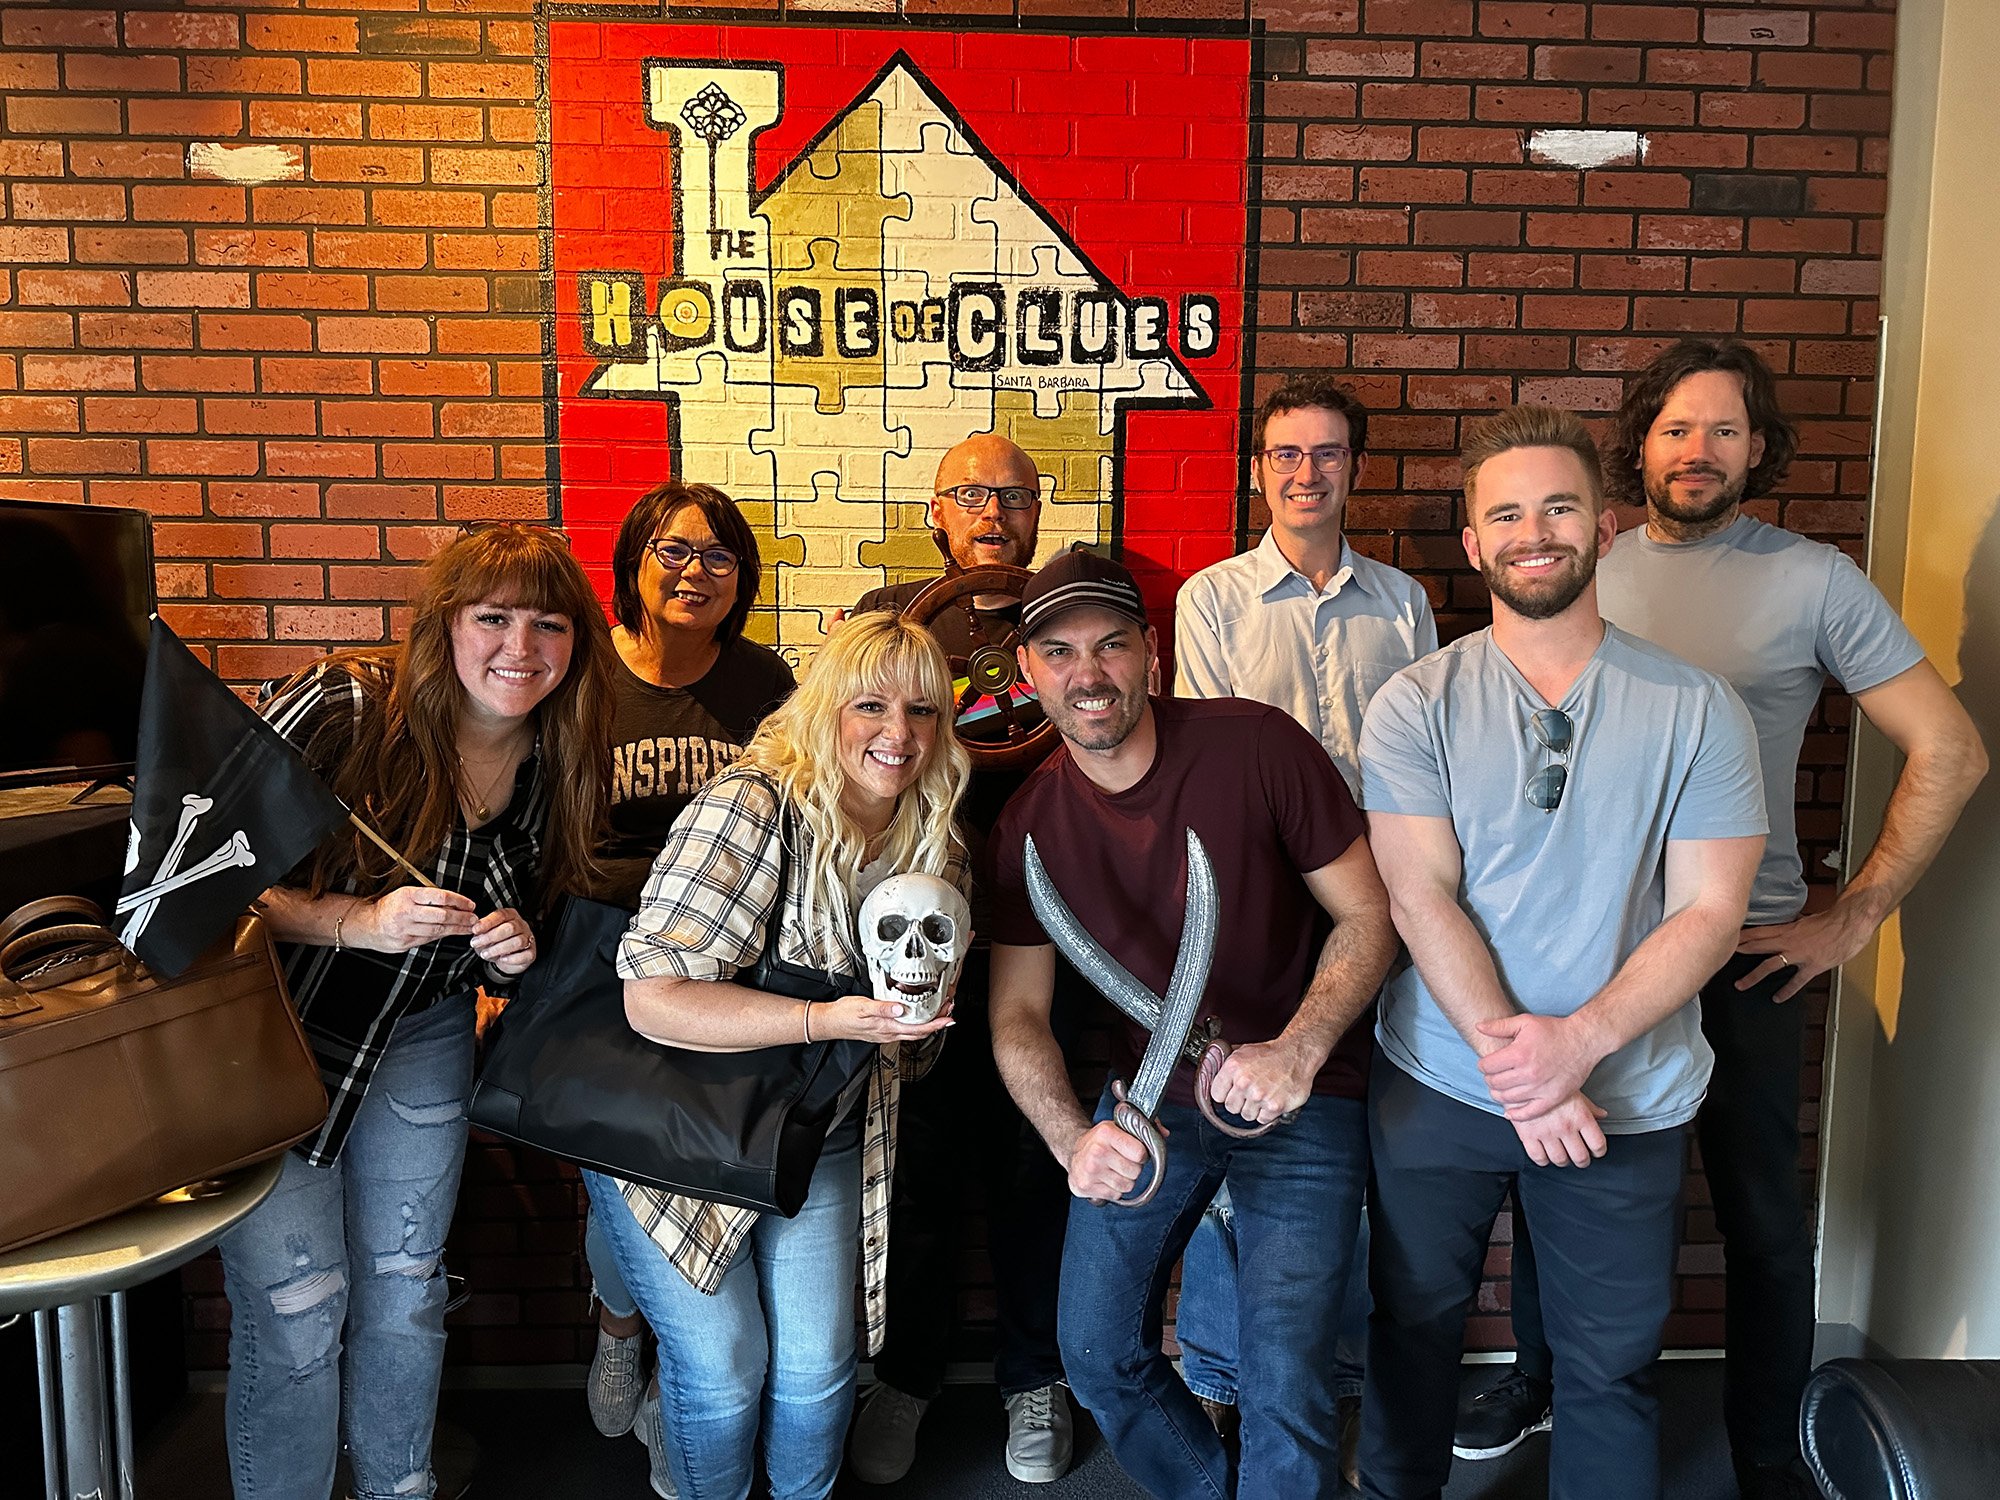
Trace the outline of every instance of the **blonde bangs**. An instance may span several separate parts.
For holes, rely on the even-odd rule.
[[[839,808],[844,774],[837,752],[841,711],[855,698],[873,693],[912,693],[929,701],[939,716],[936,745],[915,785],[901,796],[881,853],[892,870],[940,874],[962,845],[953,822],[971,770],[968,754],[955,735],[952,684],[947,658],[930,633],[890,612],[872,612],[844,623],[821,648],[792,697],[762,723],[739,763],[767,772],[778,782],[813,836],[805,871],[807,902],[828,935],[852,943],[854,888],[867,838]]]

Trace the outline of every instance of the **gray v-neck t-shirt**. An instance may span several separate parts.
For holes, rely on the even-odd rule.
[[[1862,571],[1839,549],[1743,516],[1724,529],[1694,543],[1655,542],[1641,527],[1621,534],[1598,568],[1600,610],[1618,625],[1726,679],[1742,699],[1755,723],[1770,833],[1752,895],[1748,922],[1761,925],[1791,921],[1803,908],[1806,892],[1795,824],[1796,776],[1803,737],[1829,675],[1852,694],[1874,688],[1923,661],[1923,648]]]
[[[1558,758],[1531,733],[1530,715],[1548,705],[1485,631],[1464,638],[1399,673],[1375,695],[1359,743],[1367,811],[1450,818],[1464,859],[1459,899],[1491,952],[1502,990],[1521,1011],[1567,1016],[1593,997],[1664,918],[1664,856],[1668,842],[1765,835],[1767,824],[1750,715],[1723,680],[1607,623],[1603,642],[1557,706],[1574,724],[1566,790],[1554,812],[1539,811],[1525,797],[1529,780]],[[1713,1061],[1692,991],[1685,1005],[1594,1068],[1583,1091],[1607,1112],[1606,1132],[1635,1133],[1677,1126],[1693,1116],[1702,1098]],[[1472,1050],[1442,1011],[1412,964],[1385,985],[1377,1035],[1387,1057],[1421,1082],[1474,1107],[1498,1114]]]

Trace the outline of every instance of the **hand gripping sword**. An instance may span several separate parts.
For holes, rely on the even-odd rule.
[[[1216,927],[1216,891],[1211,862],[1196,831],[1187,829],[1188,868],[1182,937],[1164,1001],[1135,978],[1084,929],[1053,886],[1030,834],[1024,843],[1024,872],[1031,905],[1044,929],[1077,970],[1117,1008],[1152,1034],[1130,1089],[1114,1080],[1114,1121],[1146,1146],[1154,1169],[1150,1183],[1137,1195],[1115,1201],[1134,1208],[1150,1200],[1160,1183],[1167,1151],[1153,1116],[1167,1080],[1182,1057],[1197,1067],[1197,1104],[1205,1118],[1222,1132],[1242,1139],[1261,1135],[1278,1121],[1248,1128],[1230,1123],[1219,1115],[1210,1100],[1210,1085],[1231,1051],[1213,1017],[1195,1026],[1195,1016],[1211,967]]]

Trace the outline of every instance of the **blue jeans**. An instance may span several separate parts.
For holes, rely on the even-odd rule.
[[[465,1145],[474,1038],[473,1005],[464,995],[447,999],[398,1023],[336,1163],[318,1168],[289,1153],[274,1193],[219,1244],[232,1316],[225,1421],[233,1484],[238,1500],[325,1500],[333,1486],[338,1448],[346,1442],[358,1500],[425,1500],[435,1492],[429,1457],[446,1336],[443,1322],[447,1291],[441,1256],[456,1200]]]
[[[595,1199],[591,1196],[588,1180],[592,1174],[586,1174],[586,1212],[583,1244],[594,1296],[607,1312],[621,1320],[637,1316],[638,1309],[636,1301],[627,1287],[598,1219]]]
[[[1163,1105],[1158,1116],[1171,1132],[1164,1180],[1150,1203],[1135,1209],[1073,1201],[1062,1272],[1058,1334],[1073,1391],[1096,1421],[1122,1467],[1157,1498],[1319,1495],[1338,1480],[1339,1444],[1334,1392],[1325,1374],[1332,1362],[1367,1168],[1366,1114],[1361,1102],[1315,1095],[1292,1123],[1251,1141],[1218,1133],[1191,1107]],[[1171,1273],[1217,1187],[1229,1187],[1238,1247],[1237,1318],[1257,1335],[1241,1348],[1241,1464],[1233,1491],[1224,1445],[1161,1349],[1163,1303]],[[1097,1119],[1110,1118],[1109,1094],[1100,1099]]]
[[[752,1492],[761,1429],[764,1466],[774,1500],[822,1500],[833,1490],[853,1401],[856,1369],[855,1297],[861,1190],[860,1147],[856,1144],[822,1155],[800,1214],[789,1221],[774,1214],[760,1216],[712,1297],[694,1289],[641,1227],[611,1179],[585,1171],[598,1223],[620,1271],[658,1340],[660,1386],[670,1471],[683,1500],[742,1500]]]
[[[1237,1251],[1232,1203],[1225,1185],[1205,1211],[1184,1254],[1176,1326],[1184,1379],[1196,1396],[1225,1405],[1235,1406],[1238,1396]],[[1341,1315],[1339,1336],[1330,1377],[1338,1399],[1357,1398],[1362,1390],[1369,1302],[1367,1276],[1369,1229],[1365,1206],[1360,1218]]]

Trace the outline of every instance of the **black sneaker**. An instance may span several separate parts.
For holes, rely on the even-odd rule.
[[[1491,1388],[1460,1402],[1453,1443],[1454,1456],[1468,1460],[1492,1459],[1511,1452],[1532,1434],[1549,1431],[1552,1425],[1552,1384],[1511,1370]]]

